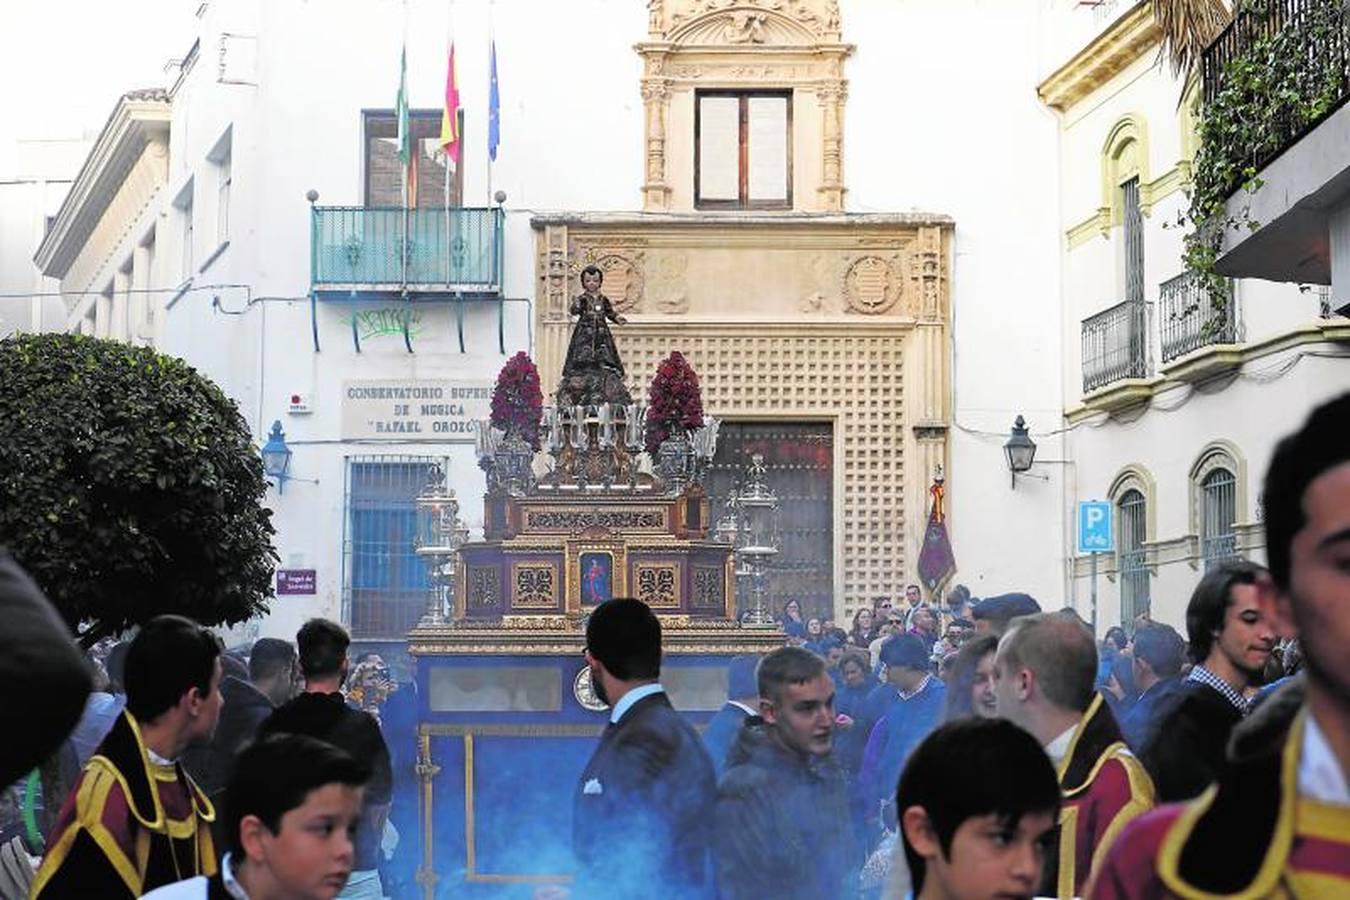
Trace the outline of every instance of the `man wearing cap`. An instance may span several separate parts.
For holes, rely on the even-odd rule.
[[[928,649],[920,638],[910,633],[893,637],[881,649],[881,658],[887,667],[887,679],[897,694],[897,700],[872,728],[864,751],[861,778],[864,799],[868,802],[869,814],[877,808],[875,803],[893,798],[901,771],[911,752],[939,723],[945,698],[945,686],[931,674]]]
[[[728,700],[709,722],[703,734],[703,740],[712,760],[716,777],[720,780],[725,771],[727,755],[747,718],[759,715],[758,705],[759,701],[756,683],[756,668],[758,657],[751,655],[733,656],[728,668]]]
[[[1015,592],[998,595],[984,599],[975,604],[972,613],[977,635],[992,634],[1001,637],[1008,629],[1014,618],[1036,614],[1042,611],[1038,602],[1028,594]]]

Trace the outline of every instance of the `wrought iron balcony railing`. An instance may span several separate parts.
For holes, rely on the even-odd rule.
[[[313,287],[320,289],[393,285],[420,288],[442,288],[473,292],[499,292],[502,280],[502,212],[500,208],[428,208],[314,207],[312,211],[311,266]]]
[[[1235,303],[1230,283],[1220,296],[1214,296],[1193,273],[1185,273],[1163,283],[1160,288],[1161,328],[1161,354],[1164,364],[1206,346],[1234,343],[1237,339],[1237,320]]]
[[[1271,126],[1262,131],[1266,138],[1244,149],[1257,172],[1342,105],[1350,94],[1350,11],[1343,0],[1262,0],[1258,3],[1242,3],[1233,20],[1203,52],[1201,74],[1204,104],[1210,105],[1223,98],[1225,103],[1235,103]],[[1244,175],[1229,190],[1237,190]],[[1261,77],[1252,77],[1253,68]]]
[[[1149,376],[1148,329],[1148,313],[1146,303],[1128,300],[1082,321],[1082,347],[1083,391],[1087,393],[1120,380]]]

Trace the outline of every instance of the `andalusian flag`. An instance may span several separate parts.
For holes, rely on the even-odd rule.
[[[400,160],[405,167],[409,165],[412,155],[412,144],[408,98],[406,86],[406,45],[401,53],[400,79],[395,108],[397,121],[397,153]]]
[[[457,169],[461,158],[461,137],[458,126],[459,106],[459,92],[456,74],[454,45],[452,41],[450,46],[446,82],[444,107],[442,113],[440,144]]]

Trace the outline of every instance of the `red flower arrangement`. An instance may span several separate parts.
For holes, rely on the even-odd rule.
[[[537,452],[540,448],[540,426],[542,419],[543,396],[537,368],[525,351],[520,351],[507,361],[499,373],[492,395],[490,423],[508,434],[518,434]]]
[[[680,433],[704,426],[703,413],[698,376],[680,351],[674,351],[659,366],[649,390],[646,424],[646,449],[649,454],[655,454],[662,443],[676,433]]]

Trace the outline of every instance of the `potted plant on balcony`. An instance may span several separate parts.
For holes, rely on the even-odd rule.
[[[668,480],[678,486],[688,479],[693,461],[689,432],[705,425],[698,376],[681,352],[673,351],[659,366],[650,386],[646,424],[646,450],[655,459]]]
[[[513,491],[519,491],[528,478],[533,454],[540,449],[540,426],[542,419],[543,397],[537,368],[525,351],[520,351],[507,361],[499,373],[491,400],[490,425],[505,434],[496,452],[496,466]]]

